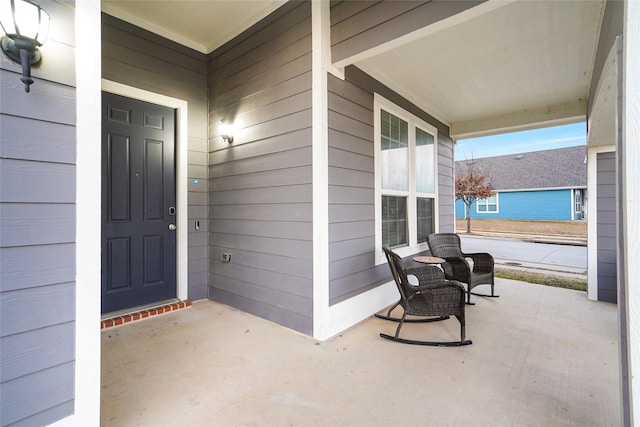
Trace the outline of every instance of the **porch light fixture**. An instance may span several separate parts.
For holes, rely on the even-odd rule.
[[[224,116],[221,120],[219,129],[220,133],[221,136],[223,140],[230,144],[232,143],[234,138],[233,135],[233,126],[231,123],[227,122],[225,117]]]
[[[21,80],[25,85],[25,92],[30,92],[30,85],[34,82],[31,78],[31,65],[40,62],[42,55],[38,49],[44,42],[48,34],[50,19],[49,14],[38,5],[26,0],[0,0],[0,25],[6,35],[1,38],[1,50],[12,60],[21,63],[22,69],[22,76]]]

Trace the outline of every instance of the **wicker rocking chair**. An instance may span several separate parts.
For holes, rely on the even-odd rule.
[[[443,258],[447,261],[442,265],[447,279],[454,280],[467,284],[467,304],[473,305],[470,300],[471,295],[487,297],[499,297],[494,292],[494,258],[488,253],[462,253],[461,248],[460,237],[454,233],[434,233],[427,236],[427,241],[431,254],[437,257]],[[491,295],[472,293],[472,289],[479,285],[487,284],[491,286]],[[471,258],[473,261],[473,269],[470,268],[469,264],[465,258]]]
[[[464,297],[465,291],[463,285],[455,281],[445,281],[443,272],[437,266],[426,266],[419,268],[407,270],[401,258],[387,247],[383,247],[390,268],[401,297],[399,301],[389,309],[386,315],[376,314],[376,317],[399,322],[395,336],[380,333],[380,337],[407,344],[437,346],[457,346],[473,344],[471,340],[465,340],[465,308]],[[418,341],[398,337],[404,323],[417,323],[430,322],[448,319],[450,315],[455,315],[460,324],[461,341],[442,342],[438,341]],[[403,307],[403,313],[401,318],[391,317],[391,311],[399,305]],[[407,275],[415,275],[418,279],[418,286],[411,285],[408,279]],[[406,315],[422,317],[419,319],[406,319]]]

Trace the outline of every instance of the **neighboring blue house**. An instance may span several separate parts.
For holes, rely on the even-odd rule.
[[[483,172],[487,173],[492,179],[495,194],[487,199],[481,199],[471,205],[470,218],[541,220],[577,220],[586,219],[587,183],[587,151],[585,146],[572,147],[476,159],[456,162],[456,173],[464,173],[465,169],[470,161]],[[456,200],[456,218],[466,218],[465,204],[460,200]]]

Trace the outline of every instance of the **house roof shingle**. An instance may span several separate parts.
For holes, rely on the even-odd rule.
[[[494,188],[499,191],[510,190],[557,188],[586,188],[587,182],[586,145],[500,156],[456,161],[456,171],[464,173],[468,163],[471,162],[482,171],[491,176]]]

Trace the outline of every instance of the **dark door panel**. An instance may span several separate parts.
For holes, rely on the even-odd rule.
[[[102,182],[102,312],[106,313],[169,299],[176,296],[176,234],[170,225],[175,224],[175,204],[175,110],[111,94],[103,93]]]

